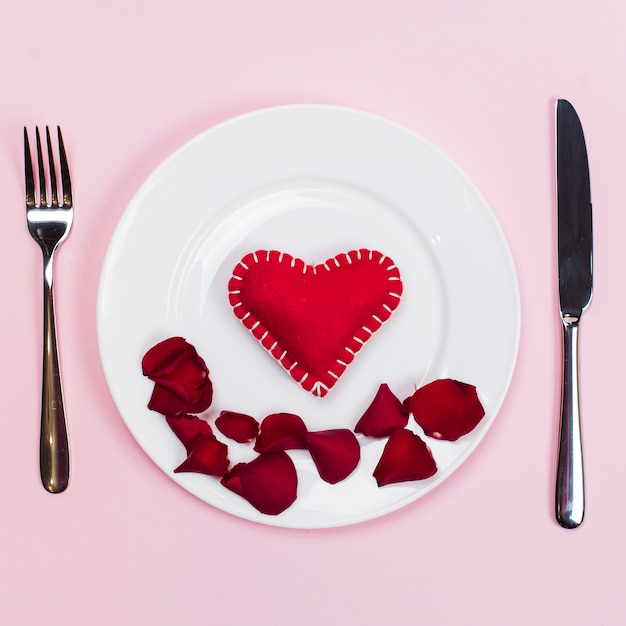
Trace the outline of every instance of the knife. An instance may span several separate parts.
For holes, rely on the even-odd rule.
[[[559,99],[556,104],[556,147],[558,266],[559,297],[563,336],[563,369],[561,415],[556,483],[556,519],[563,528],[576,528],[583,522],[585,504],[583,460],[579,398],[578,353],[578,331],[581,318],[592,298],[592,258],[593,254],[592,221],[592,211],[587,151],[581,123],[575,109],[568,101]]]

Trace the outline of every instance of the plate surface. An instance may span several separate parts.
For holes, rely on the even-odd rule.
[[[472,453],[494,420],[507,391],[516,361],[520,327],[520,306],[517,278],[509,248],[490,207],[467,176],[438,149],[403,127],[367,113],[334,106],[296,105],[262,110],[229,120],[199,135],[169,157],[145,182],[126,210],[112,238],[102,270],[98,299],[98,340],[105,376],[118,410],[133,436],[161,470],[185,489],[210,504],[245,519],[284,527],[317,528],[351,524],[380,516],[416,500],[442,482]],[[445,376],[476,385],[487,415],[474,431],[454,443],[426,439],[440,470],[430,479],[378,488],[372,474],[385,442],[361,437],[362,459],[355,473],[337,485],[322,483],[306,451],[291,452],[299,475],[298,500],[280,516],[265,516],[207,475],[172,473],[185,457],[184,449],[161,417],[146,408],[153,384],[141,375],[141,357],[154,344],[175,334],[185,337],[208,363],[215,392],[209,423],[224,409],[248,413],[260,420],[269,413],[290,412],[302,416],[310,430],[353,428],[383,381],[403,400],[419,385]],[[357,356],[334,388],[322,400],[304,392],[264,351],[235,318],[228,302],[227,283],[233,268],[246,253],[258,249],[280,249],[313,264],[354,248],[374,248],[393,258],[403,277],[404,293],[400,306]],[[232,463],[255,457],[250,447],[228,442]]]

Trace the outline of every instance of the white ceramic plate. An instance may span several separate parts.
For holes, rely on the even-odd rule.
[[[446,156],[414,133],[377,116],[337,106],[295,105],[262,110],[233,119],[206,131],[175,152],[150,176],[129,205],[111,241],[101,275],[98,305],[98,336],[104,372],[117,407],[133,436],[158,466],[177,483],[206,502],[242,518],[285,527],[316,528],[350,524],[380,516],[412,502],[442,482],[470,455],[491,425],[506,394],[516,361],[520,324],[520,306],[516,274],[508,246],[491,209],[469,179]],[[271,412],[299,413],[312,431],[340,427],[353,428],[383,381],[403,400],[418,386],[436,378],[450,377],[476,385],[487,415],[474,431],[455,443],[427,440],[440,469],[431,479],[378,488],[372,474],[385,442],[361,437],[362,459],[353,476],[333,486],[321,481],[306,451],[291,452],[299,477],[298,501],[280,516],[265,516],[207,475],[172,473],[185,457],[184,449],[159,415],[145,408],[153,385],[141,374],[141,357],[154,344],[175,334],[185,337],[208,363],[215,392],[209,422],[225,409],[251,414],[260,419]],[[361,351],[329,395],[321,399],[305,393],[263,350],[236,319],[227,300],[227,281],[235,265],[248,251],[277,248],[314,264],[355,248],[374,248],[395,259],[404,280],[403,300],[391,318]],[[230,445],[232,462],[254,458],[249,446]]]

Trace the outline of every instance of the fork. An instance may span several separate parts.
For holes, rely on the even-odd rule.
[[[40,453],[40,473],[44,488],[51,493],[59,493],[65,490],[69,481],[70,459],[57,344],[53,284],[53,264],[55,252],[69,234],[73,220],[73,208],[70,175],[60,127],[57,127],[61,185],[58,189],[53,151],[49,130],[46,125],[46,136],[48,163],[48,181],[45,172],[39,128],[36,128],[37,170],[34,174],[27,129],[24,127],[26,215],[29,232],[41,248],[43,259],[43,354]]]

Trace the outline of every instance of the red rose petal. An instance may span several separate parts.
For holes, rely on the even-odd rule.
[[[276,413],[268,416],[263,420],[260,426],[260,431],[254,447],[255,451],[265,454],[292,449],[306,449],[307,445],[306,441],[307,427],[301,418],[295,414],[287,413]]]
[[[142,368],[144,375],[148,377],[162,375],[172,371],[172,363],[175,359],[176,355],[187,350],[188,343],[183,337],[171,337],[162,341],[155,345],[147,351],[142,360]]]
[[[186,460],[178,467],[174,471],[175,473],[186,472],[200,473],[215,476],[222,476],[227,472],[229,463],[227,446],[223,443],[219,441],[212,435],[205,435],[197,438],[193,447]]]
[[[193,415],[181,414],[171,416],[167,416],[166,420],[171,429],[185,447],[189,455],[197,438],[201,436],[214,436],[210,426],[205,420]]]
[[[244,496],[243,488],[241,478],[241,472],[246,463],[238,463],[229,470],[223,477],[221,481],[222,485],[243,498]]]
[[[353,432],[347,429],[333,429],[323,431],[311,432],[307,434],[306,439],[309,451],[321,478],[328,483],[334,484],[347,478],[356,468],[360,459],[360,446]]]
[[[410,405],[411,397],[407,397],[402,403],[402,409],[405,413],[407,416],[411,414]]]
[[[394,483],[425,479],[436,473],[437,467],[430,450],[423,440],[416,434],[406,429],[399,429],[390,435],[379,461],[373,473],[379,487]]]
[[[157,384],[155,384],[153,391],[148,403],[148,408],[162,415],[175,415],[179,413],[184,413],[193,410],[189,405],[181,401],[179,397]]]
[[[262,454],[249,463],[242,463],[232,469],[222,481],[223,485],[244,498],[260,512],[269,515],[278,515],[288,508],[296,500],[298,480],[296,470],[292,459],[283,451],[270,454]]]
[[[473,430],[485,415],[484,409],[478,398],[476,387],[465,383],[450,379],[439,379],[415,391],[410,398],[410,408],[415,420],[423,429],[426,435],[438,439],[454,441]]]
[[[240,443],[248,443],[257,437],[259,430],[259,424],[256,419],[246,414],[230,411],[222,411],[216,420],[215,424],[222,434]]]
[[[177,413],[200,413],[207,409],[212,401],[213,391],[208,369],[204,361],[198,354],[195,348],[182,337],[172,337],[153,346],[142,358],[142,373],[156,384],[148,405],[150,409],[165,415],[173,415]]]
[[[381,384],[372,402],[360,419],[356,425],[355,432],[363,434],[367,436],[380,438],[389,436],[392,432],[407,425],[408,419],[408,413],[402,402],[392,393],[387,384]]]

